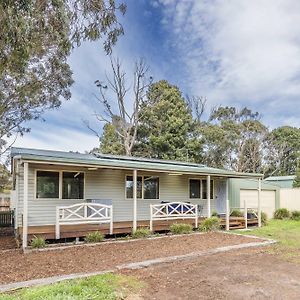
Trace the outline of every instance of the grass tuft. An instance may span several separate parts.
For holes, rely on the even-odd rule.
[[[202,231],[206,232],[211,231],[215,231],[220,229],[220,219],[217,217],[214,216],[210,218],[207,218],[203,221],[202,222],[199,227],[199,230]]]
[[[177,223],[175,223],[171,225],[170,228],[171,233],[176,234],[188,234],[192,232],[193,230],[193,228],[191,224]]]
[[[85,238],[85,242],[90,243],[95,243],[100,242],[104,240],[104,236],[101,232],[97,231],[89,233],[88,233]]]
[[[31,241],[30,246],[35,249],[43,248],[46,247],[46,242],[44,238],[39,236],[34,236],[34,237]]]
[[[9,294],[0,294],[0,300],[41,300],[39,299],[48,300],[61,300],[65,299],[80,300],[88,300],[99,299],[112,300],[125,299],[131,295],[138,294],[143,286],[144,285],[132,276],[117,275],[109,273],[109,274],[95,276],[84,279],[77,279],[65,281],[51,285],[25,289]]]
[[[146,238],[150,236],[151,235],[151,231],[147,228],[139,228],[132,233],[132,238],[136,239],[141,238]]]

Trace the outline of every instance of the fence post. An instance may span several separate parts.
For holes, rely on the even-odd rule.
[[[110,235],[114,234],[113,233],[113,206],[111,206],[110,209]]]
[[[195,228],[198,228],[198,206],[196,203],[195,208]]]
[[[56,239],[60,239],[60,232],[59,217],[60,217],[59,214],[59,208],[57,205],[56,210],[56,224],[55,229],[56,235]]]
[[[151,203],[150,205],[150,230],[152,233],[153,229],[153,225],[152,212],[153,208]]]
[[[247,214],[248,210],[247,207],[247,203],[245,199],[244,202],[244,212],[245,226],[246,230],[248,226],[247,221],[248,221],[247,218]]]

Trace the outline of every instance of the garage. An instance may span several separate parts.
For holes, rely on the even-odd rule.
[[[268,218],[272,218],[275,210],[276,204],[276,191],[274,190],[262,190],[261,193],[261,210],[267,214]],[[258,193],[257,189],[253,190],[247,189],[241,189],[240,192],[240,207],[244,207],[244,201],[246,201],[247,205],[248,208],[252,208],[257,209],[258,205]]]

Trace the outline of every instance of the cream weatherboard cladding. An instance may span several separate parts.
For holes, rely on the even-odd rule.
[[[56,206],[69,205],[83,202],[83,199],[35,199],[35,176],[36,170],[81,171],[85,172],[85,181],[84,194],[85,199],[108,199],[112,200],[114,212],[114,221],[133,221],[133,199],[125,199],[125,176],[131,173],[127,170],[109,169],[101,169],[90,171],[85,168],[62,166],[53,166],[46,164],[29,164],[28,193],[28,226],[34,226],[55,224],[55,220]],[[163,201],[167,201],[171,202],[175,201],[186,202],[186,201],[203,206],[202,215],[206,216],[207,212],[207,200],[189,199],[189,178],[201,178],[205,179],[205,177],[184,175],[176,176],[171,176],[167,173],[149,172],[138,172],[138,175],[154,175],[159,176],[160,196],[159,200],[138,199],[137,204],[137,220],[149,220],[150,216],[150,204],[157,204]],[[23,196],[23,185],[24,179],[23,166],[19,163],[18,184],[19,196],[18,207],[18,226],[22,226]],[[211,211],[216,210],[215,199],[211,199]],[[214,195],[218,196],[215,192],[218,185],[218,180],[215,180],[214,189]]]

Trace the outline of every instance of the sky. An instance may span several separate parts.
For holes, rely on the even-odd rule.
[[[207,97],[207,112],[216,105],[229,105],[241,108],[246,106],[262,114],[262,121],[271,128],[286,125],[300,127],[300,1],[295,0],[157,0],[125,0],[128,12],[118,20],[123,24],[125,33],[119,40],[113,51],[113,56],[120,58],[122,65],[128,76],[128,85],[130,86],[135,61],[142,57],[150,68],[149,73],[156,81],[164,79],[178,86],[184,95]],[[98,92],[94,83],[97,79],[104,80],[110,69],[109,59],[103,50],[102,42],[87,42],[73,51],[69,59],[75,82],[71,89],[72,93],[71,101],[64,101],[59,109],[46,112],[43,116],[43,121],[32,121],[27,124],[32,131],[17,139],[14,146],[33,148],[85,152],[99,145],[98,137],[84,125],[86,120],[96,130],[101,133],[103,123],[96,122],[95,113],[103,113],[103,108],[96,98]]]

